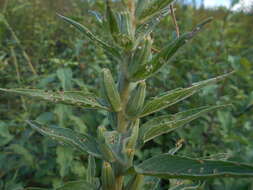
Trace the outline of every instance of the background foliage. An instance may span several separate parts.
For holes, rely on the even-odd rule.
[[[195,157],[215,158],[233,160],[253,163],[253,133],[252,129],[253,87],[252,77],[253,73],[253,45],[252,29],[253,17],[251,13],[233,12],[223,8],[212,10],[177,3],[176,10],[180,31],[189,31],[199,22],[209,16],[213,16],[214,20],[203,32],[188,45],[180,51],[170,64],[163,69],[160,74],[148,80],[149,97],[180,86],[188,86],[194,82],[212,77],[233,70],[237,71],[234,76],[219,84],[207,87],[198,94],[182,103],[169,108],[164,112],[173,113],[197,106],[230,103],[234,104],[231,109],[227,109],[211,114],[191,123],[189,127],[179,130],[171,135],[164,135],[145,145],[144,150],[137,154],[137,159],[150,157],[158,153],[165,152],[180,143],[184,144],[179,154]],[[67,16],[88,26],[96,33],[103,34],[103,28],[94,26],[99,24],[98,14],[93,11],[100,11],[104,10],[103,1],[68,0],[6,0],[0,2],[0,86],[4,88],[27,87],[51,90],[60,90],[81,89],[85,91],[92,91],[97,86],[100,70],[105,67],[114,68],[101,49],[96,48],[85,39],[75,30],[64,23],[56,16],[55,11]],[[29,186],[50,187],[58,187],[65,181],[82,179],[86,176],[87,156],[81,156],[76,152],[36,133],[27,126],[24,121],[28,118],[63,127],[68,127],[80,132],[95,131],[98,126],[108,124],[104,112],[86,111],[62,105],[52,105],[17,96],[10,96],[0,93],[0,189],[7,190],[19,190]],[[206,182],[205,186],[198,189],[212,190],[221,189],[231,190],[253,189],[252,180],[243,180],[227,179],[225,180],[211,180]],[[172,20],[168,16],[156,30],[157,47],[161,47],[164,41],[175,38],[175,30]],[[178,183],[178,181],[163,181],[163,189],[168,189],[171,183]]]

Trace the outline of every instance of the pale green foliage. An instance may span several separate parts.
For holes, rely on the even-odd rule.
[[[42,90],[22,89],[0,89],[4,91],[33,97],[51,102],[70,105],[88,109],[99,109],[109,112],[110,126],[99,126],[96,135],[78,133],[66,128],[48,127],[35,121],[27,121],[35,130],[60,142],[71,146],[85,154],[90,154],[86,181],[72,182],[61,187],[57,190],[73,189],[130,190],[155,190],[159,184],[159,178],[183,178],[203,179],[211,177],[253,177],[253,167],[247,165],[225,161],[197,160],[172,155],[179,150],[180,146],[170,150],[168,154],[163,154],[149,159],[136,166],[134,162],[134,155],[145,143],[163,134],[171,132],[212,111],[226,107],[225,105],[207,106],[188,110],[171,115],[164,115],[151,119],[143,124],[141,118],[160,111],[191,96],[206,86],[220,81],[228,77],[230,73],[193,84],[186,88],[180,88],[166,92],[150,99],[146,100],[146,85],[145,80],[154,75],[166,64],[168,64],[170,60],[181,47],[198,34],[201,30],[212,19],[207,19],[190,32],[184,34],[171,42],[167,42],[164,48],[155,53],[152,49],[154,39],[150,35],[159,23],[169,12],[169,6],[174,0],[156,0],[148,1],[140,0],[136,1],[130,0],[121,1],[124,5],[121,11],[116,12],[111,8],[112,2],[107,0],[105,17],[100,21],[109,35],[109,41],[97,36],[86,27],[65,16],[59,15],[62,19],[79,30],[92,42],[104,50],[110,60],[117,64],[118,72],[118,78],[114,77],[109,69],[104,69],[102,73],[99,97],[89,93],[67,91],[57,92],[46,92]],[[102,159],[101,173],[97,176],[95,159]],[[61,81],[67,86],[66,90],[71,87],[67,81]],[[60,70],[57,74],[61,76],[66,74]],[[126,175],[130,175],[127,181]]]

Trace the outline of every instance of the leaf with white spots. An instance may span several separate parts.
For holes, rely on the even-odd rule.
[[[176,39],[172,42],[165,46],[165,48],[163,49],[153,57],[150,61],[145,64],[141,64],[135,73],[131,73],[130,80],[132,81],[136,81],[143,80],[148,78],[160,70],[164,65],[168,63],[170,59],[174,56],[179,49],[186,44],[191,39],[196,36],[203,27],[213,19],[209,18],[202,22],[201,24],[197,25],[195,29],[191,32],[186,33],[182,35],[178,38]]]
[[[142,9],[137,16],[140,18],[138,19],[145,19],[154,15],[160,12],[165,8],[169,6],[174,0],[155,0],[157,1],[146,2]],[[138,11],[137,12],[138,14]]]
[[[36,89],[4,89],[0,88],[0,91],[3,91],[17,94],[30,97],[49,102],[52,102],[56,104],[63,104],[75,106],[83,108],[96,109],[102,109],[106,110],[110,109],[100,104],[94,94],[86,94],[80,91],[48,91]]]
[[[145,104],[142,112],[139,117],[143,117],[148,115],[166,108],[175,104],[189,97],[195,93],[199,90],[206,86],[220,81],[226,78],[232,74],[233,72],[226,74],[210,79],[195,83],[191,86],[187,88],[181,88],[170,91],[167,92],[160,96],[156,97],[155,97],[149,101]]]
[[[200,160],[183,157],[175,156],[168,154],[163,154],[156,156],[145,161],[135,167],[135,171],[139,174],[150,176],[154,176],[166,179],[174,178],[183,179],[200,179],[220,177],[253,177],[253,166],[244,164],[226,161],[206,160]]]
[[[61,187],[55,189],[58,190],[93,190],[97,189],[92,185],[94,184],[91,184],[83,180],[79,180],[81,181],[72,181],[65,184]]]
[[[32,128],[36,130],[43,135],[48,136],[55,140],[59,141],[61,144],[65,144],[69,145],[86,154],[88,153],[96,157],[101,158],[101,154],[99,150],[98,149],[98,145],[94,137],[90,136],[86,134],[81,134],[67,128],[53,127],[47,127],[35,121],[27,121],[27,122]]]
[[[208,113],[229,106],[227,105],[223,105],[219,106],[206,106],[188,110],[186,111],[177,113],[173,115],[168,115],[157,117],[155,118],[150,120],[142,125],[140,131],[140,135],[141,139],[144,143],[154,138],[163,134],[171,132],[200,117]]]
[[[108,44],[102,40],[100,39],[91,32],[88,28],[81,24],[69,18],[59,14],[57,15],[66,22],[70,24],[80,31],[81,32],[86,36],[93,42],[97,44],[98,44],[99,47],[101,47],[107,52],[116,57],[120,57],[119,50],[115,47],[112,46]]]

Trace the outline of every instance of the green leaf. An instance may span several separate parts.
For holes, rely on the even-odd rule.
[[[113,154],[114,158],[118,159],[116,160],[123,164],[125,163],[124,156],[122,153],[123,147],[123,142],[122,144],[123,139],[122,135],[119,132],[115,131],[106,131],[104,134],[105,142],[108,146]]]
[[[163,9],[170,5],[174,0],[155,0],[145,6],[142,11],[139,17],[139,19],[144,19],[158,13]]]
[[[178,50],[197,34],[199,33],[204,26],[212,20],[212,18],[209,18],[204,21],[200,24],[192,31],[182,35],[178,38],[172,42],[167,45],[164,49],[154,56],[154,58],[145,64],[140,65],[139,69],[134,73],[131,74],[131,80],[134,81],[142,80],[147,78],[154,74],[161,69],[161,67],[168,63],[168,62]]]
[[[156,27],[161,21],[163,18],[167,16],[170,12],[169,8],[165,9],[158,13],[160,14],[157,14],[151,17],[147,20],[146,21],[142,21],[141,24],[139,24],[136,30],[136,32],[135,36],[137,40],[135,41],[137,42],[134,43],[138,45],[141,40],[146,38]]]
[[[186,184],[182,183],[184,184],[179,183],[179,184],[174,186],[167,190],[197,190],[204,184],[199,183],[194,185],[195,184]]]
[[[145,176],[144,179],[143,189],[146,190],[156,190],[158,188],[160,181],[160,179],[156,177],[150,176]]]
[[[111,6],[111,2],[108,0],[106,0],[106,16],[110,32],[112,36],[116,43],[117,42],[118,42],[119,33],[120,33],[119,27],[118,25],[116,16],[114,12],[112,11]]]
[[[88,183],[88,182],[81,180],[79,181],[75,181],[69,182],[62,186],[63,187],[56,188],[56,190],[93,190],[95,189],[93,185]]]
[[[30,187],[25,189],[26,190],[49,190],[51,189],[40,188],[34,187]]]
[[[69,148],[70,147],[57,146],[56,151],[57,156],[56,161],[56,162],[59,166],[59,171],[60,175],[62,178],[66,176],[69,172],[71,165],[72,167],[72,162],[74,158],[73,149]]]
[[[112,55],[119,57],[120,56],[117,48],[111,46],[94,35],[89,29],[77,22],[69,18],[59,14],[57,15],[64,20],[66,22],[72,25],[80,31],[85,35],[93,42],[95,42],[101,47],[105,50]]]
[[[14,137],[14,136],[10,134],[9,129],[7,124],[1,121],[0,122],[0,136],[1,140],[0,142],[0,146],[4,146],[8,144]]]
[[[163,134],[171,132],[198,118],[212,111],[214,111],[225,107],[228,105],[222,105],[220,106],[206,106],[194,109],[192,109],[172,115],[167,115],[158,117],[151,120],[146,123],[141,127],[140,136],[144,142],[144,143],[154,138]]]
[[[12,144],[7,148],[12,152],[21,156],[24,159],[19,160],[20,164],[21,164],[23,160],[24,163],[22,164],[27,165],[31,165],[29,166],[34,167],[35,159],[34,160],[34,155],[28,150],[23,146],[19,144]]]
[[[233,72],[226,74],[210,79],[195,83],[193,83],[191,87],[185,88],[181,88],[170,91],[167,92],[160,96],[154,98],[147,102],[144,107],[142,112],[139,117],[143,117],[148,115],[166,108],[191,96],[195,93],[200,89],[210,84],[212,84],[222,80],[231,75]]]
[[[136,172],[140,174],[151,176],[156,176],[162,178],[168,179],[172,178],[193,179],[201,179],[219,177],[253,177],[253,166],[248,165],[244,164],[226,161],[204,160],[190,159],[190,158],[168,155],[170,154],[163,154],[156,156],[147,160],[135,167]]]
[[[49,91],[34,89],[4,89],[0,88],[0,91],[3,91],[17,94],[31,97],[46,101],[51,102],[58,104],[63,104],[75,106],[84,108],[95,109],[101,109],[108,110],[108,108],[100,104],[95,96],[95,95],[89,93],[89,94],[82,93],[81,91]]]
[[[27,121],[27,122],[31,127],[39,132],[43,135],[48,136],[55,140],[59,141],[61,143],[69,145],[75,148],[84,153],[88,153],[95,156],[96,157],[101,158],[101,155],[99,150],[98,149],[98,145],[94,137],[90,136],[86,134],[81,134],[67,128],[53,127],[46,127],[39,123],[35,121]]]
[[[56,73],[57,73],[57,76],[61,82],[61,84],[62,88],[66,91],[67,90],[71,90],[72,86],[72,70],[69,68],[62,68],[58,69]]]

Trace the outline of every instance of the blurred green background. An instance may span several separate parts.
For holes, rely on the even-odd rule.
[[[162,112],[173,113],[198,106],[231,103],[233,107],[207,115],[172,134],[164,135],[145,145],[142,151],[137,153],[136,160],[165,152],[174,147],[178,141],[184,141],[183,149],[177,154],[200,158],[210,158],[232,160],[253,164],[253,27],[253,8],[248,7],[247,12],[232,11],[228,8],[223,7],[212,9],[196,5],[195,0],[186,5],[182,0],[176,4],[176,14],[181,33],[189,31],[197,24],[209,16],[213,16],[214,20],[206,29],[177,54],[171,62],[157,75],[148,80],[148,96],[151,97],[171,89],[188,86],[195,82],[234,70],[237,70],[233,76],[219,84],[208,86],[198,94]],[[73,28],[63,22],[55,14],[60,13],[86,25],[96,34],[105,35],[98,19],[98,12],[102,13],[104,9],[103,0],[0,0],[0,87],[5,88],[27,87],[54,90],[62,89],[66,90],[75,89],[80,89],[84,91],[96,91],[98,87],[99,75],[102,68],[106,67],[115,71],[115,65],[111,64],[102,50],[97,48]],[[46,124],[68,127],[83,133],[87,131],[94,133],[99,125],[107,125],[108,121],[104,112],[91,111],[73,108],[69,106],[59,105],[53,105],[23,97],[0,93],[0,190],[21,190],[28,186],[47,187],[58,187],[65,181],[81,179],[85,178],[87,165],[87,155],[81,155],[68,147],[62,146],[30,129],[25,123],[25,119],[36,119]],[[202,190],[253,190],[253,179],[217,179],[207,181]],[[176,37],[174,25],[170,17],[166,17],[159,26],[154,34],[156,48],[160,49],[166,41],[172,40]],[[167,181],[162,181],[161,189],[168,189],[171,183]]]

